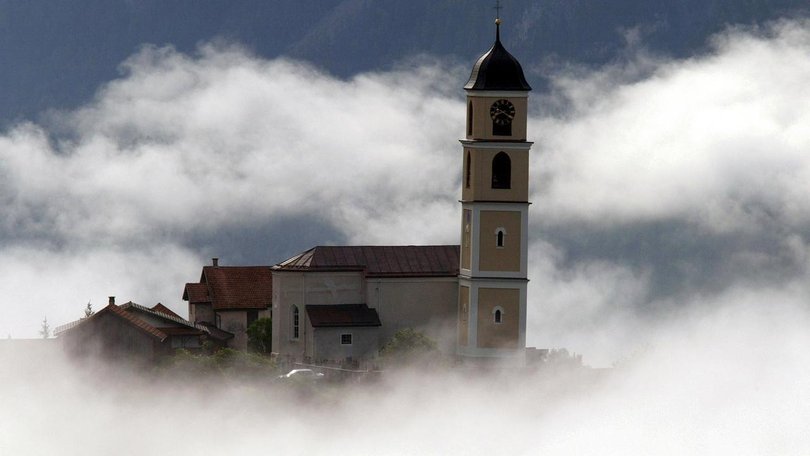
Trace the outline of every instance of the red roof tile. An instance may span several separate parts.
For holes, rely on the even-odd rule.
[[[382,326],[379,317],[375,309],[370,308],[365,304],[344,304],[342,305],[306,305],[305,308],[308,316],[313,327],[367,327]]]
[[[316,246],[273,267],[278,270],[321,270],[326,271],[349,270],[365,270],[368,277],[448,277],[457,275],[459,262],[459,245],[443,245],[441,246]]]
[[[211,332],[207,327],[193,324],[179,316],[161,304],[157,305],[150,309],[130,301],[119,306],[112,303],[91,316],[57,327],[53,334],[59,335],[89,321],[109,313],[125,320],[133,326],[158,339],[162,342],[170,335],[197,335]],[[139,317],[138,313],[148,314],[162,318],[168,326],[155,326]]]
[[[110,304],[99,311],[88,317],[57,327],[53,334],[58,336],[65,332],[73,329],[87,322],[97,319],[106,314],[110,314],[123,319],[133,326],[162,341],[169,337],[165,333],[140,319],[135,315],[128,312],[124,309],[114,304]]]
[[[130,301],[119,306],[121,309],[129,312],[141,313],[157,317],[163,320],[162,325],[152,325],[162,330],[168,325],[168,327],[173,327],[178,324],[187,327],[201,329],[193,323],[179,316],[163,306],[159,304],[152,308],[148,308]],[[162,312],[158,310],[154,310],[159,306],[169,311],[169,313]]]
[[[208,292],[208,288],[206,284],[202,283],[187,283],[185,286],[183,295],[182,299],[189,302],[194,303],[205,303],[211,301]]]
[[[109,312],[127,321],[137,328],[151,335],[161,341],[165,340],[169,336],[161,330],[156,328],[129,312],[114,304],[110,304],[86,320],[97,318],[99,314],[103,314],[103,312]]]
[[[272,305],[272,272],[269,266],[236,267],[206,266],[203,270],[202,284],[207,286],[209,298],[213,305],[214,310],[257,309],[266,309]]]
[[[174,317],[178,318],[182,318],[181,316],[177,314],[167,307],[160,303],[159,303],[154,306],[150,309],[156,312],[165,314]]]

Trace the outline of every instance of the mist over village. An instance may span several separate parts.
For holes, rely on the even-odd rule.
[[[250,0],[239,8],[207,6],[191,14],[150,3],[101,7],[94,13],[123,29],[58,76],[32,63],[38,51],[11,53],[27,29],[22,25],[0,30],[7,47],[0,55],[19,68],[0,71],[6,85],[0,126],[0,455],[77,454],[154,454],[175,446],[182,453],[413,454],[807,454],[808,449],[810,351],[810,21],[802,2],[712,0],[694,10],[629,1],[625,12],[529,0],[401,5],[334,0],[271,8]],[[0,6],[0,23],[45,22],[21,6]],[[63,26],[71,33],[81,26],[67,7]],[[41,48],[69,54],[43,34]],[[703,14],[703,28],[684,26]],[[99,67],[110,59],[115,74]]]

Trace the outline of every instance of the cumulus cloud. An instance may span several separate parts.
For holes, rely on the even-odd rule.
[[[179,310],[183,283],[195,280],[205,255],[221,256],[225,265],[244,261],[269,265],[316,244],[455,243],[458,139],[463,127],[464,108],[452,82],[460,78],[458,70],[422,60],[419,65],[385,73],[361,74],[349,80],[339,80],[298,61],[259,59],[234,46],[204,45],[195,57],[166,48],[146,47],[122,65],[122,77],[103,86],[92,103],[77,111],[52,115],[46,125],[20,124],[0,137],[0,191],[4,208],[0,223],[9,257],[5,267],[3,332],[32,335],[44,313],[64,318],[67,306],[78,312],[91,296],[97,304],[109,293],[149,303],[160,300]],[[184,279],[154,284],[148,278],[154,275]],[[121,266],[83,263],[77,256],[94,262],[100,257]],[[36,255],[12,255],[18,248],[31,249]],[[81,271],[54,278],[64,268]],[[82,280],[64,281],[63,277],[82,275]]]
[[[799,201],[807,171],[806,151],[810,137],[806,130],[808,93],[804,88],[810,75],[809,38],[803,23],[786,22],[760,32],[747,32],[733,29],[715,39],[712,53],[685,61],[660,61],[649,77],[626,84],[622,68],[607,68],[584,77],[570,77],[562,73],[555,81],[559,96],[568,100],[572,110],[567,116],[541,118],[531,126],[541,140],[541,148],[545,153],[533,163],[545,179],[537,199],[549,221],[566,223],[570,220],[620,224],[626,221],[685,219],[713,232],[750,231],[775,218],[794,224],[806,223],[808,211],[804,201]]]
[[[810,297],[802,284],[807,280],[808,191],[810,136],[806,128],[810,93],[804,88],[810,77],[810,39],[805,22],[785,21],[760,30],[732,29],[714,38],[710,52],[681,62],[641,55],[591,73],[561,71],[553,77],[550,101],[568,108],[563,114],[535,118],[530,127],[538,139],[532,164],[535,183],[532,223],[554,254],[534,256],[536,283],[532,292],[536,308],[535,331],[546,345],[556,338],[590,350],[604,339],[602,329],[611,328],[606,338],[618,342],[627,331],[642,345],[676,309],[714,304],[729,292],[742,286],[756,290],[791,289],[804,300]],[[554,325],[565,319],[579,321],[580,332]]]

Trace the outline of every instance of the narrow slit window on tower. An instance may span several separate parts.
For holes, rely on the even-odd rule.
[[[505,229],[503,228],[498,228],[496,231],[496,247],[499,248],[503,248],[505,244]]]
[[[500,152],[494,156],[492,163],[492,189],[511,189],[511,160],[505,152]]]
[[[299,310],[297,306],[293,305],[292,308],[292,333],[293,339],[299,339],[299,318],[300,320]]]
[[[466,155],[465,164],[465,188],[470,188],[471,172],[471,155],[469,151],[468,151]]]
[[[473,108],[472,101],[469,101],[468,105],[467,120],[467,137],[472,136],[473,120]]]

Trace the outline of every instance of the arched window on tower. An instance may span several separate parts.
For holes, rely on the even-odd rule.
[[[504,314],[503,309],[499,306],[498,306],[494,308],[492,312],[493,316],[493,322],[496,324],[500,324],[503,322],[503,318]]]
[[[508,155],[504,152],[500,152],[494,156],[492,163],[492,189],[511,189],[511,161]]]
[[[496,240],[496,247],[499,248],[504,248],[505,244],[505,239],[506,231],[504,228],[500,227],[498,228],[497,228],[495,232]]]
[[[471,172],[471,155],[469,151],[467,151],[465,162],[465,188],[470,188]]]
[[[299,330],[300,324],[299,326],[300,319],[299,308],[293,304],[291,316],[292,336],[293,339],[299,339]]]
[[[472,136],[473,118],[473,108],[472,101],[469,101],[468,105],[467,120],[467,135],[468,137]]]

